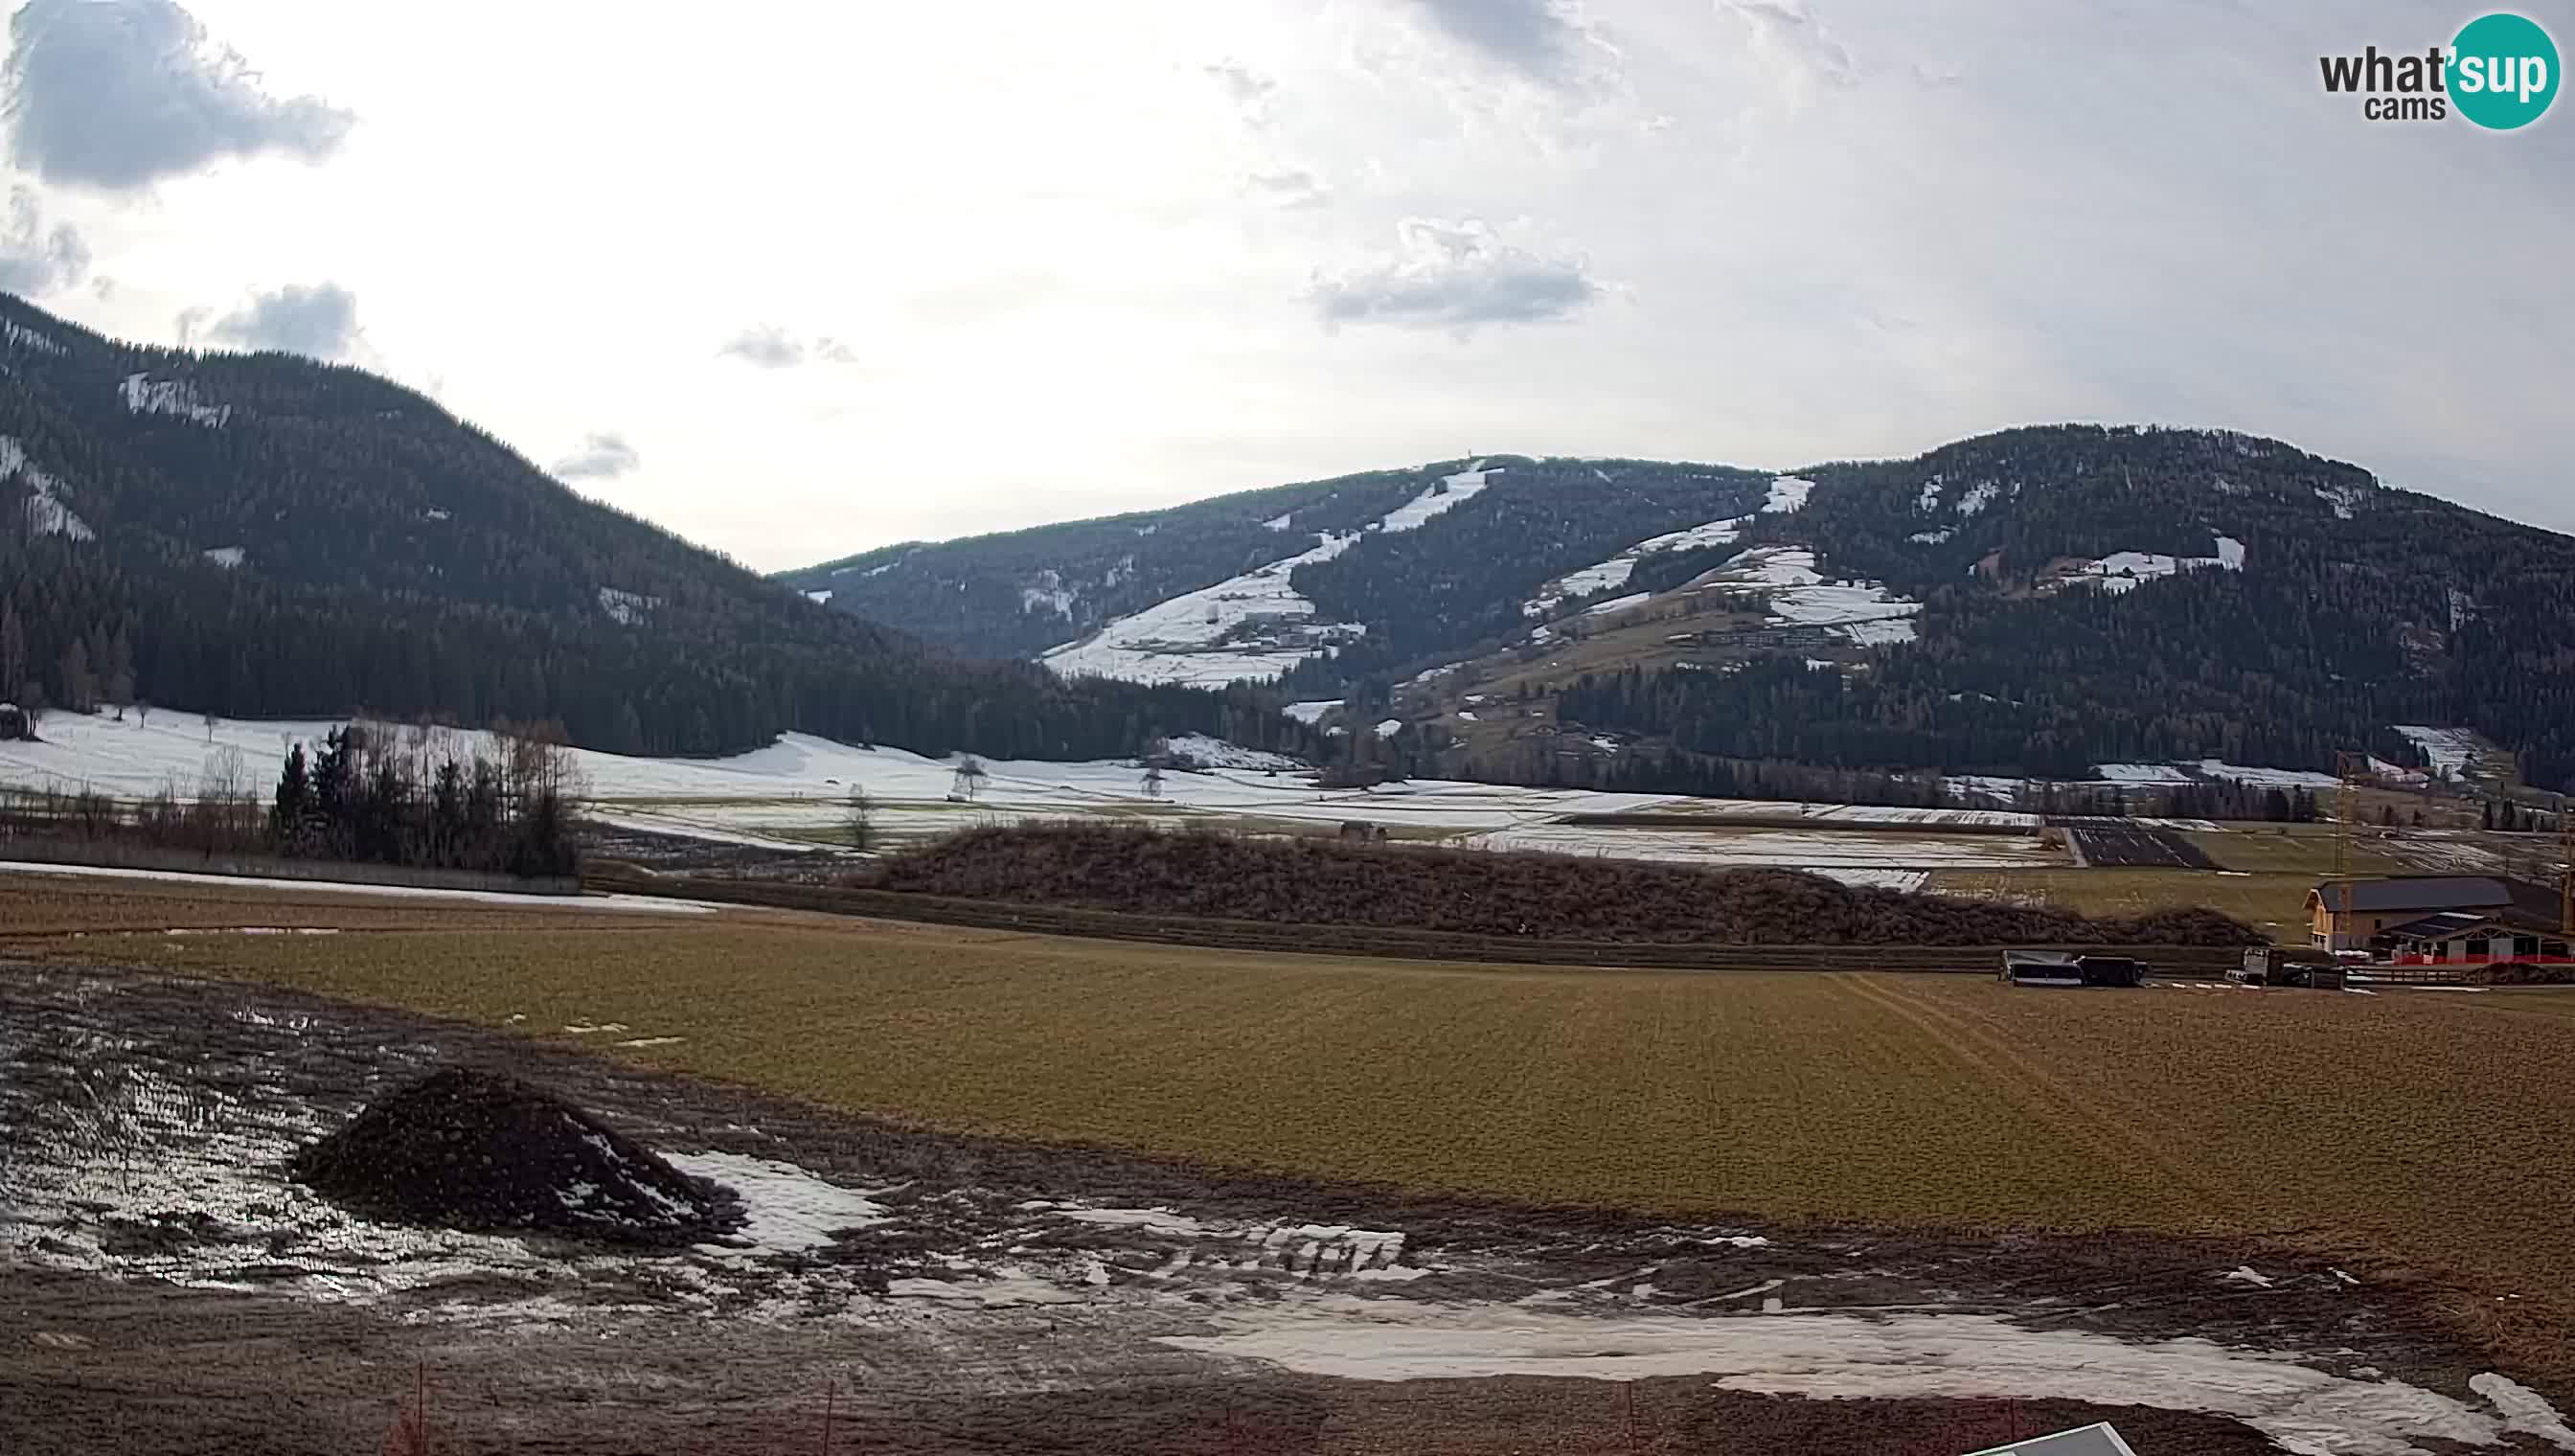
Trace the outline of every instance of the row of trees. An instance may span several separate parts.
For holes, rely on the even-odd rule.
[[[498,872],[530,877],[572,875],[580,864],[569,804],[580,788],[558,725],[496,726],[488,750],[466,735],[430,727],[394,728],[360,723],[332,729],[310,757],[301,742],[290,747],[278,779],[267,827],[272,844],[283,855]]]

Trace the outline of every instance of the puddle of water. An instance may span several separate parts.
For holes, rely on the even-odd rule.
[[[2053,1398],[2211,1412],[2241,1420],[2299,1456],[2415,1456],[2418,1439],[2491,1446],[2509,1431],[2541,1436],[2575,1452],[2575,1438],[2544,1398],[2499,1376],[2479,1376],[2476,1405],[2401,1382],[2345,1379],[2286,1357],[2223,1347],[2198,1339],[2134,1342],[2076,1331],[2033,1331],[1992,1316],[1901,1314],[1864,1318],[1806,1313],[1735,1317],[1589,1317],[1510,1307],[1464,1307],[1322,1296],[1265,1308],[1229,1310],[1214,1317],[1223,1335],[1165,1337],[1166,1344],[1210,1354],[1262,1360],[1301,1373],[1379,1381],[1524,1375],[1613,1379],[1707,1375],[1728,1389],[1823,1398]]]

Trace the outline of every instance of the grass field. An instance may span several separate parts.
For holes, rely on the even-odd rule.
[[[2306,943],[2305,897],[2319,876],[2302,872],[2216,873],[2200,869],[2156,868],[2086,868],[1936,871],[1924,888],[1929,892],[2056,908],[2094,916],[2134,915],[2161,908],[2203,906],[2225,913],[2289,943]]]
[[[315,937],[170,936],[116,931],[20,942],[21,951],[240,977],[491,1024],[550,1029],[607,1022],[678,1042],[614,1054],[947,1129],[1110,1145],[1270,1171],[1574,1203],[1871,1223],[2140,1229],[2287,1237],[2443,1273],[2526,1351],[2564,1370],[2575,1316],[2575,1248],[2562,1234],[2575,1201],[2575,993],[2344,994],[2191,990],[2051,994],[1961,977],[1560,971],[1249,954],[918,926],[729,916],[674,924],[483,917]]]

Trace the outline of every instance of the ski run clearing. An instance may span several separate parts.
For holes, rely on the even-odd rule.
[[[1297,567],[1329,561],[1359,542],[1365,532],[1321,537],[1313,547],[1235,578],[1173,598],[1111,623],[1084,640],[1047,652],[1041,660],[1065,678],[1101,677],[1142,683],[1218,687],[1240,680],[1271,681],[1338,643],[1364,636],[1363,624],[1317,624],[1314,605],[1295,591],[1290,578]],[[1414,530],[1483,492],[1488,473],[1479,467],[1449,475],[1367,528],[1388,535]]]

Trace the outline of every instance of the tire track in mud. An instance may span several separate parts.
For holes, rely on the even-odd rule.
[[[2108,1162],[2145,1168],[2162,1184],[2182,1195],[2209,1222],[2239,1222],[2248,1215],[2242,1204],[2140,1131],[2123,1114],[2145,1115],[2143,1110],[2123,1105],[2114,1113],[2100,1104],[2120,1099],[2088,1095],[2071,1087],[1991,1028],[1977,1024],[1957,1012],[1919,1000],[1910,990],[1860,972],[1838,972],[1831,978],[1863,999],[1910,1023],[1944,1051],[1985,1073],[2009,1097]]]

